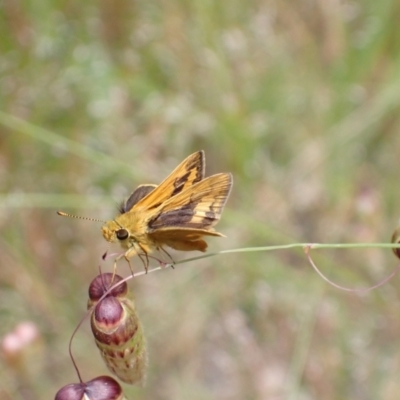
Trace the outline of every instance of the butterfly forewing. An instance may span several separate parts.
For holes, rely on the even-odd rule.
[[[201,181],[204,177],[204,166],[205,164],[203,151],[198,151],[188,157],[158,186],[133,206],[134,209],[150,210],[158,207],[163,203],[172,197],[174,197],[184,191],[189,187]]]
[[[230,192],[232,184],[232,176],[228,173],[220,173],[204,179],[196,184],[187,188],[186,190],[171,198],[162,205],[157,213],[156,217],[149,221],[149,233],[159,231],[158,236],[164,230],[184,228],[199,230],[203,235],[219,221],[222,211]]]

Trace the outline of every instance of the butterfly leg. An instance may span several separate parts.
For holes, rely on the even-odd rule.
[[[136,254],[140,256],[135,248],[135,246],[134,246],[130,248],[122,255],[119,257],[124,257],[128,264],[132,275],[134,275],[134,273],[131,262],[130,261],[130,257],[131,259]]]
[[[139,244],[141,243],[137,243],[137,245],[141,250],[143,253],[143,255],[137,252],[137,254],[141,260],[144,265],[145,270],[146,274],[148,273],[149,261],[148,252]],[[144,254],[144,259],[143,257]]]
[[[171,264],[172,269],[176,269],[174,268],[175,262],[171,255],[161,246],[158,248],[163,251],[169,258],[172,261]]]
[[[135,243],[133,246],[128,249],[125,253],[121,254],[115,258],[114,262],[113,275],[113,279],[114,277],[116,272],[117,266],[117,262],[123,258],[127,261],[130,270],[132,275],[134,275],[134,271],[131,264],[130,259],[135,255],[137,255],[141,260],[144,266],[147,275],[148,272],[149,262],[148,252],[138,243]],[[140,249],[140,253],[136,247],[136,246]]]
[[[117,262],[124,257],[125,257],[125,254],[121,254],[119,255],[114,259],[113,268],[113,273],[111,281],[111,285],[114,281],[114,278],[116,274],[117,266]]]

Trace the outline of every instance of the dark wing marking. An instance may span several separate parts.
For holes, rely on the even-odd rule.
[[[182,228],[190,228],[200,230],[207,230],[213,227],[219,220],[232,186],[232,176],[228,173],[222,173],[206,178],[177,195],[171,198],[163,204],[155,217],[148,223],[149,229],[149,233],[159,230],[167,229],[171,227]]]
[[[180,227],[165,227],[151,233],[151,237],[157,239],[164,239],[168,238],[170,240],[179,240],[179,239],[191,241],[197,240],[204,236],[216,236],[223,237],[224,235],[212,229],[203,229]]]

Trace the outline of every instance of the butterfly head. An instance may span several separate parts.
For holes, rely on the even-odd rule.
[[[130,232],[119,224],[114,220],[105,223],[102,228],[102,232],[103,236],[106,240],[110,242],[114,242],[118,241],[121,245],[121,246],[126,248],[130,247],[129,244]]]

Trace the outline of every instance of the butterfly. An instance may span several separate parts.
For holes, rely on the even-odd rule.
[[[218,223],[232,187],[233,179],[231,173],[220,173],[205,178],[205,156],[203,150],[192,154],[179,164],[171,174],[159,185],[149,184],[140,185],[133,192],[119,207],[119,214],[112,220],[105,222],[102,228],[103,237],[109,242],[118,242],[125,251],[115,259],[114,268],[115,273],[117,261],[124,257],[130,265],[130,258],[136,255],[140,257],[147,273],[149,264],[149,253],[159,250],[164,252],[172,259],[164,247],[182,251],[206,251],[207,244],[203,237],[210,236],[225,236],[215,230],[214,226]],[[62,212],[57,213],[63,216],[72,216]]]
[[[199,151],[185,158],[175,169],[160,185],[147,184],[139,186],[120,207],[120,213],[113,220],[106,222],[102,228],[102,233],[105,239],[110,242],[118,242],[126,251],[122,256],[129,260],[134,255],[139,255],[144,263],[146,272],[149,264],[148,254],[156,250],[162,250],[168,254],[164,248],[166,246],[176,250],[185,251],[198,250],[204,252],[207,248],[207,244],[203,237],[208,236],[224,236],[213,228],[218,222],[231,190],[233,181],[231,173],[221,173],[204,178],[205,160],[204,151]]]

